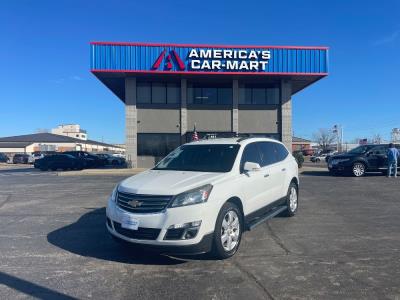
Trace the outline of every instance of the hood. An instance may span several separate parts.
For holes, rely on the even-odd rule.
[[[121,182],[119,186],[119,190],[125,192],[139,194],[166,195],[175,195],[203,185],[212,183],[226,175],[226,173],[201,172],[183,171],[161,170],[148,170],[128,178]]]

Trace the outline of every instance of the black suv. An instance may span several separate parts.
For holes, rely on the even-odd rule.
[[[331,156],[328,162],[328,169],[332,174],[345,173],[349,173],[357,177],[364,176],[366,172],[381,172],[386,174],[388,167],[387,154],[388,144],[376,144],[374,145],[362,145],[346,153]],[[396,148],[400,149],[400,145],[395,145]],[[400,159],[398,162],[398,168],[400,168]]]
[[[0,162],[4,162],[7,163],[9,159],[7,155],[3,153],[0,153]]]
[[[95,155],[92,154],[84,151],[67,151],[62,153],[65,154],[71,155],[80,160],[81,161],[84,168],[93,168],[97,167],[102,166],[104,165],[101,159]]]
[[[81,170],[83,167],[83,163],[78,159],[71,155],[65,154],[56,154],[52,155],[49,155],[39,159],[35,160],[34,165],[34,167],[39,169],[43,171],[50,169],[54,171],[58,169],[67,170],[67,169],[76,170]]]
[[[14,155],[12,160],[13,164],[28,164],[29,162],[29,155],[27,154],[16,154]]]

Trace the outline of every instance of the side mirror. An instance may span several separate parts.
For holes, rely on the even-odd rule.
[[[258,171],[262,168],[261,167],[258,163],[250,162],[245,162],[244,166],[244,170],[245,172]]]

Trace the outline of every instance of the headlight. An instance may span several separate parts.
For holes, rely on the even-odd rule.
[[[116,185],[112,192],[110,196],[112,200],[112,201],[116,202],[117,194],[119,185],[120,184]]]
[[[207,201],[212,189],[212,185],[208,184],[198,188],[185,192],[174,197],[171,207],[175,207],[191,205],[205,202]]]

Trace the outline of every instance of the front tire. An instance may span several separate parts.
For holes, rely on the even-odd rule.
[[[293,216],[297,213],[298,207],[298,187],[296,183],[295,182],[291,182],[291,183],[289,186],[286,198],[286,202],[287,210],[286,209],[285,214],[287,217],[291,217]]]
[[[234,255],[237,251],[240,245],[243,228],[243,217],[241,212],[237,205],[230,202],[226,202],[222,207],[217,218],[216,225],[214,233],[213,250],[213,257],[220,259],[225,259],[230,257]]]
[[[365,166],[364,164],[360,162],[357,162],[353,164],[352,171],[353,176],[357,177],[361,177],[365,175]]]

